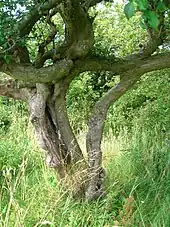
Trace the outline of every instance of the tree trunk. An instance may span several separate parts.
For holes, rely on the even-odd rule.
[[[51,167],[55,168],[62,183],[64,188],[68,187],[68,191],[72,191],[74,197],[82,197],[85,192],[87,173],[86,175],[87,164],[84,158],[81,150],[70,126],[69,121],[67,116],[65,96],[65,92],[62,86],[61,90],[59,84],[57,84],[50,86],[43,84],[36,84],[37,90],[34,92],[29,100],[29,105],[30,119],[35,129],[36,134],[41,148],[46,151],[46,163]]]
[[[91,117],[90,117],[88,125],[88,132],[86,138],[86,145],[88,154],[89,170],[89,183],[86,192],[86,198],[89,200],[95,199],[104,195],[104,184],[105,172],[102,166],[102,158],[101,143],[104,125],[109,107],[125,93],[138,81],[142,74],[139,70],[130,70],[125,73],[121,75],[120,82],[116,86],[112,88],[97,102],[93,108]]]
[[[98,105],[95,106],[93,113],[90,119],[89,118],[88,128],[88,132],[86,138],[86,145],[88,154],[89,172],[89,182],[88,187],[86,191],[86,196],[87,200],[90,200],[98,198],[104,195],[104,185],[105,171],[102,167],[102,158],[101,143],[103,131],[104,123],[104,121],[106,118],[108,106],[107,109],[104,103],[103,108],[98,109]]]

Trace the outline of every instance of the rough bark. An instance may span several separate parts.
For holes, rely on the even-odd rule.
[[[104,195],[105,194],[104,189],[104,182],[105,172],[103,168],[102,167],[102,157],[101,144],[103,129],[109,107],[112,104],[120,97],[132,87],[135,82],[139,80],[140,76],[144,74],[139,71],[135,71],[131,70],[122,75],[120,83],[118,84],[113,88],[108,91],[95,105],[92,112],[88,125],[88,132],[86,138],[86,145],[88,154],[89,172],[89,182],[88,187],[86,193],[86,197],[89,201],[90,200],[97,198]]]
[[[47,85],[37,84],[35,94],[34,92],[28,102],[29,105],[30,119],[35,129],[36,135],[38,139],[41,148],[47,151],[47,162],[50,167],[54,167],[56,169],[62,179],[65,175],[64,168],[64,163],[62,163],[61,154],[62,156],[62,151],[59,150],[59,140],[58,135],[54,129],[52,120],[50,118],[46,104],[49,94],[49,89]]]
[[[3,71],[15,79],[18,80],[34,83],[43,83],[54,82],[60,80],[65,77],[67,77],[69,73],[73,66],[73,62],[72,61],[67,59],[62,59],[64,60],[58,61],[53,65],[41,68],[38,68],[38,69],[30,64],[21,64],[11,63],[8,67],[7,65],[2,66],[1,71]]]
[[[96,57],[89,57],[83,60],[79,60],[75,63],[80,72],[91,71],[98,71],[96,72],[104,71],[108,71],[113,72],[113,74],[119,75],[133,69],[134,70],[140,69],[144,73],[159,70],[167,68],[170,68],[170,60],[169,62],[170,57],[170,53],[162,53],[160,54],[156,54],[151,56],[144,59],[139,58],[133,59],[121,58],[123,59],[114,58],[116,59],[111,59]]]
[[[56,125],[58,125],[58,127],[60,131],[61,138],[65,139],[64,140],[63,143],[67,149],[70,153],[72,162],[75,163],[76,163],[79,161],[84,160],[84,158],[81,150],[74,135],[69,122],[67,114],[66,105],[66,92],[61,85],[62,84],[55,84],[54,88],[53,99],[48,101],[48,105],[50,109],[51,113],[51,115],[53,118]]]
[[[27,101],[29,97],[30,93],[30,91],[34,89],[36,84],[27,82],[26,83],[22,81],[16,81],[12,78],[7,75],[8,74],[0,73],[0,95],[3,96],[8,96],[8,97],[20,100]]]
[[[71,190],[74,197],[83,196],[85,192],[86,182],[86,174],[87,164],[84,158],[81,150],[70,126],[66,110],[65,93],[60,84],[51,85],[51,86],[43,84],[36,84],[36,91],[33,92],[28,101],[30,115],[30,119],[35,129],[36,135],[41,148],[46,151],[46,162],[49,167],[55,168],[62,183],[62,186],[68,190]],[[75,179],[78,173],[82,175]]]
[[[78,161],[85,162],[83,155],[75,137],[71,129],[66,112],[65,93],[61,92],[58,84],[50,86],[43,84],[36,84],[36,92],[34,92],[28,102],[29,104],[30,119],[35,128],[36,134],[41,148],[47,151],[47,161],[49,166],[54,167],[58,172],[62,179],[68,171],[67,169],[68,165],[72,165],[77,163]]]

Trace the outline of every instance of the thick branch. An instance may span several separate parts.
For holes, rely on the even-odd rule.
[[[79,68],[80,72],[91,71],[110,71],[116,74],[121,74],[129,70],[136,69],[144,71],[142,72],[144,73],[152,71],[157,70],[168,68],[170,68],[170,53],[161,53],[163,54],[154,55],[145,59],[128,60],[120,59],[117,60],[116,58],[112,60],[102,59],[96,57],[92,58],[88,58],[81,61],[81,60],[76,62],[77,68]]]
[[[40,3],[33,7],[33,8],[25,18],[20,22],[19,29],[19,36],[22,37],[23,37],[29,34],[36,22],[44,15],[46,15],[49,10],[52,9],[62,2],[62,0],[48,0],[50,1],[45,1],[45,3],[43,4]]]
[[[94,71],[110,71],[116,74],[121,74],[126,72],[130,70],[137,70],[143,74],[147,72],[168,68],[170,68],[170,53],[165,53],[161,54],[155,55],[146,59],[128,60],[111,61],[111,60],[95,58],[90,58],[83,60],[79,60],[74,63],[70,60],[65,59],[57,62],[51,66],[45,67],[38,69],[28,64],[16,64],[12,66],[9,65],[9,69],[5,69],[1,66],[1,71],[6,72],[12,77],[16,79],[33,83],[46,83],[54,81],[59,81],[59,80],[68,76],[72,68],[76,69],[77,72]]]
[[[136,64],[136,67],[134,67],[120,74],[122,79],[121,79],[120,83],[113,88],[108,91],[96,104],[93,110],[92,116],[89,122],[93,121],[94,116],[99,116],[99,118],[102,118],[106,116],[106,113],[110,105],[120,97],[124,93],[130,88],[132,87],[135,82],[139,80],[139,79],[143,74],[151,71],[163,69],[168,68],[170,67],[170,53],[166,54],[164,54],[156,55],[151,57],[146,60],[140,61]],[[91,130],[94,130],[94,126],[93,129]],[[141,62],[141,64],[138,63]],[[104,123],[103,121],[102,124]]]
[[[126,72],[130,70],[137,70],[143,74],[147,72],[168,68],[170,68],[170,53],[165,53],[161,54],[155,55],[146,59],[128,60],[123,60],[113,61],[105,59],[95,58],[90,58],[83,60],[77,60],[74,65],[71,60],[65,59],[61,60],[50,66],[45,67],[38,69],[28,64],[17,64],[10,66],[6,70],[2,65],[1,71],[5,72],[14,78],[23,81],[34,83],[46,83],[54,81],[59,81],[59,80],[68,76],[72,68],[76,69],[77,72],[94,71],[110,71],[116,74],[121,74]]]
[[[107,112],[111,104],[112,104],[117,100],[135,84],[140,78],[144,73],[158,69],[166,68],[167,66],[170,67],[169,58],[170,60],[170,54],[160,55],[163,57],[154,56],[147,60],[142,61],[141,65],[138,64],[137,66],[121,74],[121,80],[119,84],[113,88],[108,91],[95,105],[93,109],[92,114],[89,120],[88,127],[88,132],[86,138],[86,143],[88,154],[89,162],[91,177],[89,182],[89,186],[86,195],[87,199],[90,200],[103,194],[103,189],[102,185],[99,185],[102,160],[101,143],[102,136],[104,124],[107,114]],[[161,61],[162,58],[162,63]]]
[[[29,82],[36,83],[46,83],[59,80],[62,78],[67,76],[73,65],[73,62],[70,60],[64,60],[66,59],[59,61],[54,64],[53,65],[38,69],[28,64],[17,64],[10,66],[9,64],[9,68],[5,70],[2,66],[2,71],[6,71],[10,76],[16,79]]]
[[[0,76],[0,96],[7,96],[16,99],[20,100],[27,101],[30,95],[30,91],[34,89],[35,85],[35,84],[30,83],[32,84],[21,82],[15,81],[14,79],[10,77],[5,74],[1,73]]]
[[[65,47],[62,54],[61,52],[61,57],[66,57],[70,59],[82,58],[87,55],[87,54],[91,49],[94,43],[94,37],[92,24],[87,12],[82,6],[79,1],[71,0],[66,0],[61,6],[60,10],[61,16],[62,16],[65,23],[66,32],[65,33]]]

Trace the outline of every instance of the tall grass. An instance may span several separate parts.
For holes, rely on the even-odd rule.
[[[107,172],[106,185],[107,196],[102,199],[89,203],[85,201],[75,201],[69,196],[63,193],[58,184],[55,172],[44,165],[43,158],[43,153],[39,148],[34,138],[31,126],[29,125],[26,117],[21,116],[14,111],[12,114],[12,123],[5,133],[1,132],[0,142],[0,226],[5,227],[12,227],[51,226],[64,227],[91,226],[95,227],[104,226],[142,226],[165,227],[170,226],[170,141],[170,137],[168,133],[160,132],[160,128],[156,125],[148,130],[136,121],[131,134],[127,133],[125,129],[116,139],[113,135],[104,138],[102,145],[104,161],[103,162]],[[83,137],[79,138],[82,147],[84,147],[83,141]]]

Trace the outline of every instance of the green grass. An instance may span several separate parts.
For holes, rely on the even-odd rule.
[[[27,118],[14,113],[12,114],[12,123],[5,134],[3,128],[0,137],[0,203],[0,226],[5,227],[11,227],[52,226],[63,227],[67,226],[72,227],[82,226],[83,227],[87,226],[97,227],[101,226],[110,227],[117,223],[121,226],[141,226],[166,227],[170,226],[170,135],[166,132],[161,133],[159,127],[155,126],[149,129],[144,128],[136,123],[131,134],[124,131],[116,138],[109,136],[105,138],[102,145],[104,152],[104,165],[107,171],[106,186],[107,195],[105,198],[89,203],[85,201],[75,201],[69,196],[61,191],[54,171],[45,166],[43,160],[43,153],[39,148],[34,138],[31,126],[27,123]],[[79,137],[80,142],[84,148],[83,138]]]

